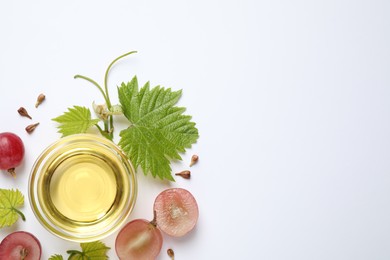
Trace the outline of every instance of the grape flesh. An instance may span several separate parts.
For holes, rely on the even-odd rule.
[[[41,246],[39,240],[35,236],[30,233],[23,231],[18,231],[10,234],[4,238],[0,245],[0,259],[18,260],[22,259],[27,260],[39,260],[41,257]]]
[[[150,222],[146,220],[142,219],[137,219],[130,222],[123,227],[116,238],[115,247],[117,255],[121,260],[134,259],[143,259],[147,260],[149,259],[153,260],[157,257],[161,250],[163,240],[161,232],[156,226],[154,221]]]
[[[175,237],[179,237],[183,236],[192,230],[196,224],[198,219],[199,213],[198,206],[196,201],[192,194],[187,190],[180,188],[171,188],[165,190],[158,195],[155,200],[154,205],[154,210],[156,213],[156,222],[159,228],[165,233],[171,236]]]
[[[9,132],[0,133],[0,169],[3,170],[13,171],[15,167],[19,166],[22,161],[24,157],[24,153],[25,151],[23,143],[20,137],[15,134]]]

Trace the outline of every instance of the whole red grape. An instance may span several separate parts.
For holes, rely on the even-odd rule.
[[[6,170],[15,176],[15,167],[19,166],[23,159],[25,151],[23,142],[20,137],[15,134],[8,132],[0,133],[0,170]]]

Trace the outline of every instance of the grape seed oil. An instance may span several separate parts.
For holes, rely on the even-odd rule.
[[[129,177],[128,167],[124,167],[126,159],[112,152],[111,148],[94,141],[82,143],[78,142],[70,142],[47,153],[42,161],[38,161],[40,174],[35,179],[37,188],[35,193],[38,201],[40,220],[46,224],[50,223],[49,230],[55,233],[65,233],[65,238],[74,233],[83,236],[89,233],[93,234],[107,230],[129,209],[129,202],[133,207],[136,188]],[[89,239],[81,239],[84,241]]]
[[[55,169],[49,168],[46,170],[50,173],[42,180],[48,188],[43,196],[48,195],[44,200],[50,201],[50,210],[56,210],[62,214],[64,218],[70,220],[78,222],[93,222],[98,220],[105,216],[115,204],[117,195],[120,196],[122,191],[117,191],[115,169],[111,168],[103,159],[91,154],[80,154],[76,153],[64,159]]]

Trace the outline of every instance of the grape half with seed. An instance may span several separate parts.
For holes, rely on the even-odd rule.
[[[0,245],[0,259],[8,259],[13,260],[13,259],[17,260],[21,259],[26,260],[39,260],[41,257],[41,245],[39,241],[35,236],[30,233],[23,231],[16,231],[6,236],[2,241]]]
[[[192,194],[188,190],[181,188],[171,188],[165,190],[158,195],[155,200],[154,205],[154,210],[156,213],[156,222],[159,228],[165,233],[171,236],[175,237],[179,237],[183,236],[192,230],[196,224],[198,219],[199,213],[198,206],[196,201]]]
[[[116,239],[115,246],[116,251],[117,255],[121,260],[130,259],[137,259],[152,260],[156,258],[160,252],[162,247],[163,238],[160,230],[156,227],[155,219],[149,222],[149,221],[142,219],[135,219],[124,226],[119,233]]]
[[[15,167],[19,166],[23,160],[25,151],[23,142],[20,137],[15,134],[9,132],[0,133],[0,170],[7,170],[11,175],[15,177]]]

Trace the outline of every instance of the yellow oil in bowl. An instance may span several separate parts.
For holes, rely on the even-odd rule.
[[[39,221],[51,232],[58,236],[71,241],[84,242],[99,240],[109,235],[123,224],[132,210],[136,201],[137,187],[134,169],[128,159],[114,143],[100,136],[85,134],[80,134],[63,138],[48,147],[37,159],[30,176],[29,185],[29,195],[32,208]]]

